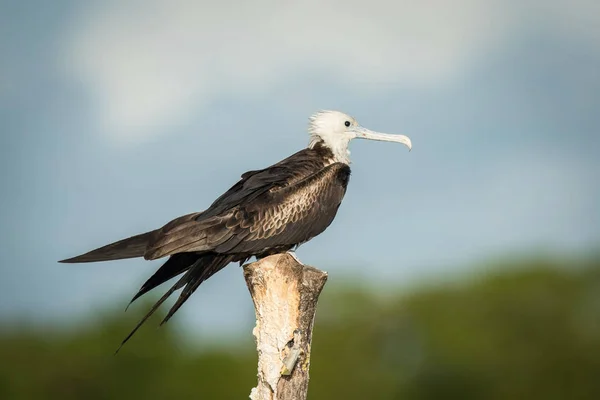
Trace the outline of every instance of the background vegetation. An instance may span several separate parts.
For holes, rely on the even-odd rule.
[[[320,301],[314,335],[309,399],[600,399],[600,258],[586,260],[534,261],[509,262],[486,269],[486,274],[468,275],[456,281],[431,286],[378,293],[357,285],[340,286],[333,281],[328,283]],[[256,382],[256,356],[250,332],[240,332],[238,341],[191,343],[178,334],[175,323],[156,330],[159,314],[114,357],[114,350],[140,315],[117,308],[86,322],[65,326],[42,327],[4,320],[0,331],[0,399],[167,399],[244,399]],[[146,307],[136,308],[141,314]]]

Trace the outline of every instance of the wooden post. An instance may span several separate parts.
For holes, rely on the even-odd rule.
[[[251,400],[301,400],[306,399],[308,388],[311,340],[314,320],[318,298],[327,280],[327,273],[312,267],[303,265],[287,253],[270,256],[244,266],[244,276],[254,303],[257,321],[253,333],[256,340],[258,355],[258,385],[250,391]]]

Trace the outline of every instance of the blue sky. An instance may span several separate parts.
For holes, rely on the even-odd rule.
[[[0,315],[49,322],[94,314],[105,305],[127,300],[161,263],[132,260],[82,265],[57,265],[58,260],[133,234],[152,229],[181,214],[204,209],[247,170],[264,167],[307,145],[307,116],[320,109],[338,109],[353,115],[365,126],[378,131],[407,134],[413,141],[413,152],[394,144],[358,141],[351,144],[353,173],[345,200],[329,230],[297,251],[303,262],[328,270],[333,281],[349,274],[375,284],[450,277],[477,259],[534,249],[577,254],[595,248],[600,238],[600,8],[594,1],[496,1],[362,2],[322,1],[289,6],[269,1],[258,2],[249,8],[235,1],[223,3],[154,0],[145,2],[33,2],[0,3],[0,129],[2,204],[0,215],[3,250],[0,256]],[[251,304],[238,266],[231,266],[204,284],[173,321],[199,332],[230,331],[253,320]]]

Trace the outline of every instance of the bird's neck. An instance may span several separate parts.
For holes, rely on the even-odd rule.
[[[331,146],[328,144],[321,138],[317,136],[312,136],[308,147],[318,152],[320,156],[329,161],[326,163],[329,164],[336,162],[340,162],[345,164],[350,165],[351,162],[349,157],[350,153],[348,149],[348,143],[336,142],[338,144]]]

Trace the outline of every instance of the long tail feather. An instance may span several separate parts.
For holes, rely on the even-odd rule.
[[[145,254],[148,243],[155,231],[150,231],[121,240],[104,246],[75,257],[59,261],[62,263],[78,263],[104,261],[141,257]]]
[[[202,256],[194,253],[179,253],[170,257],[142,286],[131,300],[126,309],[136,300],[143,295],[153,289],[165,282],[182,273],[188,269]]]
[[[177,300],[161,323],[160,326],[164,325],[179,309],[187,300],[191,295],[200,285],[200,284],[230,263],[233,257],[227,256],[215,256],[205,264],[194,266],[189,272],[188,282]]]
[[[142,319],[138,323],[134,328],[125,338],[115,352],[116,355],[119,351],[125,344],[136,332],[144,323],[162,304],[177,288],[179,281],[174,285],[159,299]],[[183,279],[184,277],[180,278]]]
[[[138,323],[121,344],[114,354],[116,354],[123,346],[148,319],[160,306],[169,296],[179,289],[184,288],[176,303],[172,306],[164,320],[160,324],[161,326],[168,321],[198,287],[204,281],[231,262],[233,257],[229,256],[218,255],[214,253],[209,253],[200,256],[189,268],[187,272],[157,301],[149,311]],[[155,275],[161,270],[159,269]]]

